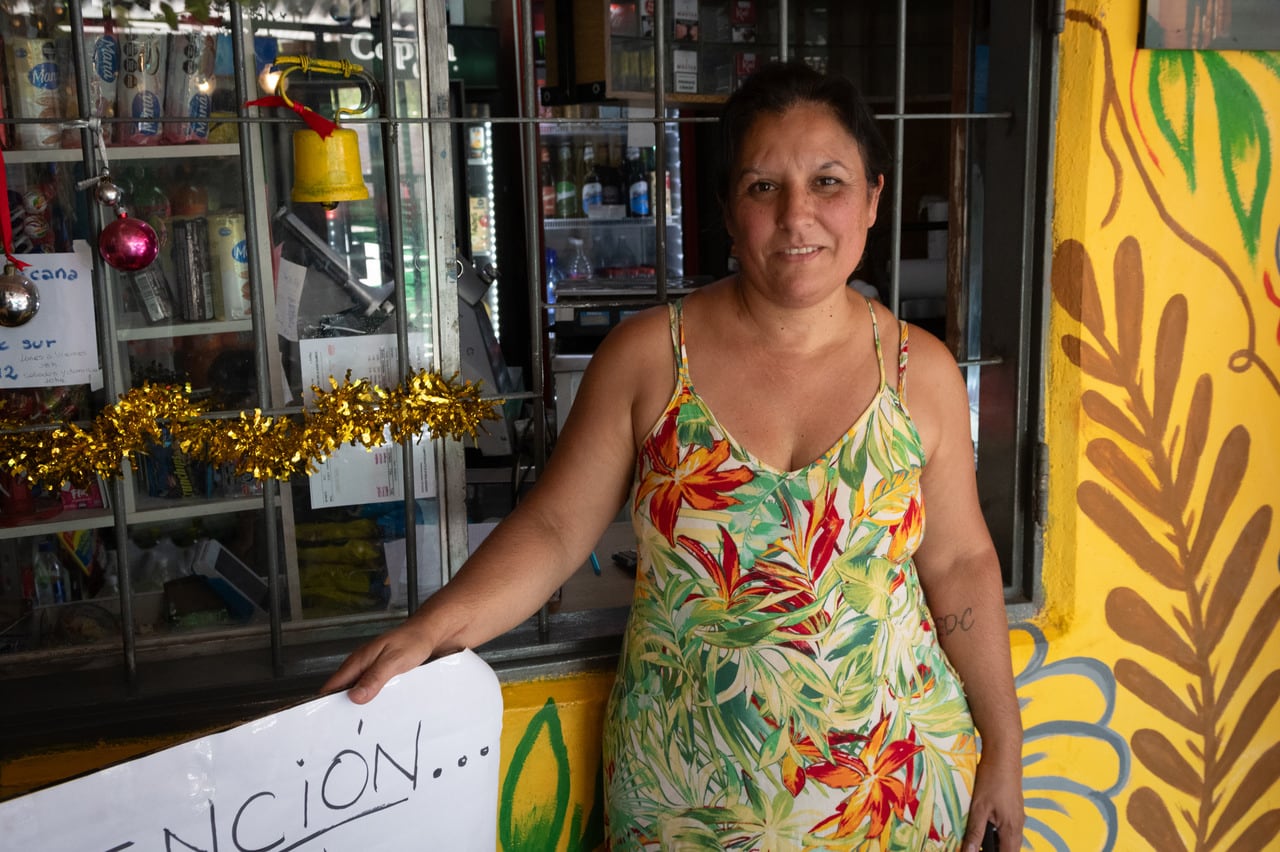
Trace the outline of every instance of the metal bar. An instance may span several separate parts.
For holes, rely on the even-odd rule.
[[[526,214],[525,218],[526,258],[528,281],[527,295],[531,306],[540,306],[530,311],[531,366],[533,391],[531,397],[524,394],[513,394],[511,398],[531,398],[534,418],[533,428],[535,477],[540,477],[546,463],[548,452],[548,439],[546,425],[544,323],[548,314],[542,307],[546,300],[545,265],[540,250],[539,224],[541,207],[538,180],[538,135],[534,121],[521,121],[521,134],[523,178],[522,189]],[[520,112],[536,116],[538,101],[534,61],[534,41],[530,9],[527,2],[512,0],[513,16],[518,28],[520,89],[519,94]],[[548,642],[550,635],[550,613],[545,602],[539,609],[536,618],[539,642]],[[561,89],[567,91],[564,81],[565,71],[561,71]],[[519,450],[517,446],[514,450],[519,458]]]
[[[117,569],[121,632],[121,647],[126,683],[133,688],[137,683],[136,637],[134,631],[132,579],[127,556],[128,549],[122,546],[117,549]],[[105,353],[118,347],[114,294],[108,283],[113,273],[96,250],[92,256],[95,297],[98,305],[102,306],[98,329],[100,353]],[[124,489],[130,480],[123,461],[121,467],[122,478],[110,481],[112,516],[118,542],[126,542],[128,537],[128,521]],[[86,55],[82,38],[72,38],[72,45],[76,77],[78,114],[87,120],[91,116]],[[86,178],[99,174],[97,159],[97,140],[92,128],[81,128],[81,146]],[[104,378],[108,398],[115,399],[123,390],[123,379],[118,364],[118,356],[102,359],[111,366]],[[84,24],[81,3],[68,4],[72,33],[84,33]],[[89,203],[89,222],[93,233],[101,233],[103,216],[96,203]]]
[[[666,57],[667,53],[666,30],[666,3],[662,0],[655,3],[654,27],[655,75],[655,104],[653,117],[655,138],[655,168],[652,191],[653,215],[655,230],[655,266],[658,301],[664,301],[668,298],[666,253],[667,235],[667,209],[668,201],[665,184],[666,168]]]
[[[265,257],[258,242],[259,228],[258,210],[255,201],[264,188],[253,181],[258,141],[254,127],[247,123],[239,123],[239,137],[241,164],[240,173],[243,198],[247,255],[255,320],[253,327],[256,378],[260,405],[266,406],[271,401],[271,383],[268,360],[275,334],[270,337],[262,319],[266,315],[265,294],[268,282],[259,278]],[[276,513],[278,486],[276,479],[263,482],[264,516],[264,533],[266,541],[268,600],[272,668],[277,677],[283,674],[283,646],[279,552],[280,533]],[[232,45],[236,99],[243,118],[249,108],[244,106],[250,91],[246,69],[245,38],[252,45],[253,34],[246,24],[241,4],[233,1],[230,6],[232,25]],[[247,57],[253,57],[251,46]]]
[[[442,123],[428,124],[426,143],[426,160],[430,175],[430,207],[425,220],[429,233],[431,279],[435,289],[433,333],[437,363],[444,376],[461,372],[461,354],[458,330],[457,237],[459,223],[455,221],[453,200],[459,188],[454,186],[453,162],[460,152],[454,149],[454,138],[450,128]],[[467,536],[465,459],[461,442],[439,440],[440,504],[442,510],[441,535],[442,571],[451,575],[469,556]],[[425,47],[421,69],[426,85],[427,118],[450,115],[450,102],[447,61],[448,49],[444,2],[433,1],[417,4],[420,28]]]
[[[408,331],[408,311],[404,257],[403,210],[400,192],[401,181],[400,162],[400,125],[397,121],[398,101],[396,90],[394,37],[391,4],[383,3],[381,11],[383,114],[388,120],[382,127],[384,187],[394,287],[392,296],[394,300],[398,375],[402,379],[410,374]],[[400,444],[403,498],[405,518],[405,545],[407,598],[409,611],[416,610],[418,603],[416,512],[414,441],[405,441]]]
[[[684,116],[633,118],[573,118],[572,124],[586,126],[608,126],[620,124],[651,124],[659,120],[666,124],[712,124],[720,121],[717,116]],[[1011,111],[994,112],[940,112],[918,113],[899,112],[877,113],[874,117],[881,120],[955,119],[981,120],[992,119],[1013,119],[1016,115]],[[477,120],[472,117],[440,116],[404,116],[393,120],[400,126],[444,124],[473,124]],[[218,124],[297,125],[297,118],[268,116],[244,117],[227,115],[216,118]],[[484,119],[486,123],[534,125],[547,123],[547,119],[535,117],[508,117],[489,116]],[[348,127],[363,125],[383,125],[392,123],[391,118],[343,118],[342,125]],[[0,118],[0,125],[47,124],[49,119],[26,119]],[[191,117],[159,117],[147,120],[159,123],[189,123]],[[100,122],[105,126],[125,123],[136,120],[113,118],[101,118]]]
[[[533,456],[536,476],[540,477],[546,463],[548,439],[546,423],[544,323],[547,319],[544,263],[540,249],[539,219],[540,215],[539,156],[537,126],[533,121],[521,121],[521,136],[523,171],[522,191],[525,208],[526,261],[529,285],[527,289],[528,305],[537,307],[530,312],[529,325],[531,353],[534,424],[533,429]],[[520,50],[520,114],[536,115],[538,104],[534,59],[534,39],[532,22],[526,0],[512,0],[513,19],[518,25],[517,37]]]
[[[789,4],[788,0],[779,0],[779,37],[778,56],[780,61],[787,61],[789,54]]]
[[[896,316],[900,311],[901,261],[901,251],[903,204],[904,125],[902,117],[905,113],[906,33],[907,0],[899,0],[897,7],[896,60],[895,77],[895,108],[892,170],[893,188],[891,210],[890,269],[889,308]]]

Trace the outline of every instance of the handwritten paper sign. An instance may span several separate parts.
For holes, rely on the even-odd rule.
[[[0,389],[43,387],[88,384],[97,389],[102,383],[95,318],[91,254],[87,243],[77,240],[71,253],[15,255],[32,265],[23,272],[39,291],[39,310],[27,323],[14,328],[0,327]]]
[[[389,442],[371,451],[361,446],[340,446],[309,478],[312,505],[317,508],[368,504],[403,499],[402,453],[398,445]],[[308,387],[305,399],[309,404],[315,399],[310,386],[329,389],[331,377],[341,382],[349,369],[353,379],[365,378],[386,388],[400,383],[395,335],[366,335],[302,340],[300,346],[304,384]],[[429,432],[425,427],[413,449],[415,495],[421,499],[436,495],[435,458]],[[430,348],[425,334],[413,333],[408,336],[411,348],[409,364],[430,364]],[[389,440],[391,431],[387,429],[384,436]]]
[[[276,852],[400,852],[417,849],[490,852],[495,850],[502,698],[496,675],[475,653],[464,651],[430,663],[391,681],[371,704],[356,706],[343,694],[330,696],[0,804],[0,852],[202,852],[264,850]]]

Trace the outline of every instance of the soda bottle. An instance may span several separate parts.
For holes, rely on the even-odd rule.
[[[577,218],[581,215],[579,195],[571,143],[566,140],[561,143],[557,153],[555,179],[556,218]]]
[[[33,567],[36,605],[44,606],[59,603],[65,603],[69,598],[69,576],[54,550],[52,540],[43,539],[39,541]]]

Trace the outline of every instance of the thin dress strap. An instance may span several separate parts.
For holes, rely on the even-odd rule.
[[[678,379],[681,386],[687,386],[689,382],[688,367],[683,322],[682,300],[677,300],[668,304],[671,334]]]
[[[880,337],[878,329],[878,323],[873,303],[869,298],[864,297],[870,313],[873,329],[873,335],[879,373],[879,386],[882,387],[886,384],[886,378]]]
[[[898,373],[897,394],[900,399],[905,400],[906,371],[909,345],[908,344],[908,324],[904,321],[899,321],[900,343],[898,365]]]

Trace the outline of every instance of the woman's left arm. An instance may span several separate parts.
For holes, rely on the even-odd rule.
[[[1022,724],[1013,679],[1008,627],[999,562],[981,511],[977,492],[967,390],[958,366],[943,344],[926,333],[912,329],[906,400],[925,446],[926,458],[921,480],[926,520],[924,539],[915,556],[918,574],[944,651],[960,677],[983,745],[964,844],[964,852],[977,852],[987,821],[996,825],[1002,850],[1018,850],[1025,817],[1022,788]]]

